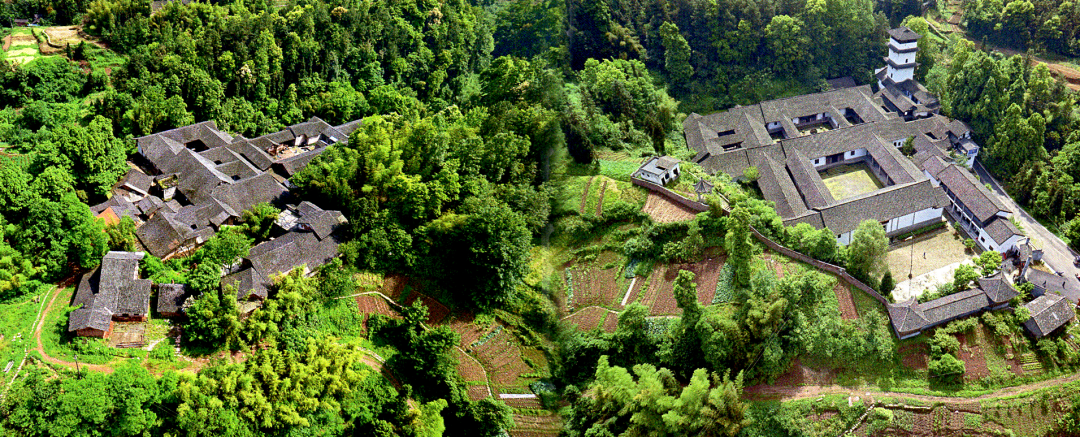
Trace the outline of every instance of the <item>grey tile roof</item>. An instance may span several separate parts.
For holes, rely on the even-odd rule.
[[[253,268],[247,268],[238,272],[226,276],[222,278],[221,283],[223,287],[229,285],[236,287],[238,301],[242,301],[249,300],[252,296],[264,301],[268,296],[268,292],[269,288],[272,284],[269,278]]]
[[[941,190],[933,186],[927,178],[918,182],[888,187],[840,203],[821,210],[823,223],[836,234],[842,234],[856,229],[861,221],[868,219],[883,221],[931,208],[942,208],[948,203]]]
[[[920,308],[931,326],[945,322],[957,317],[972,313],[988,308],[991,304],[986,294],[981,289],[975,288],[920,304]]]
[[[304,168],[312,160],[326,150],[325,146],[301,153],[276,161],[275,164],[286,177],[290,177]]]
[[[149,303],[151,291],[150,280],[139,279],[139,261],[146,255],[141,252],[121,252],[111,251],[103,257],[100,269],[84,276],[76,295],[75,303],[84,305],[70,314],[68,331],[90,328],[107,331],[114,314],[133,316],[145,316],[149,311]]]
[[[143,215],[150,216],[165,206],[165,202],[159,197],[151,195],[140,200],[136,205]]]
[[[312,117],[310,120],[287,127],[294,137],[317,137],[323,134],[323,132],[331,128],[329,124],[317,117]]]
[[[826,227],[819,212],[811,210],[800,216],[782,220],[785,226],[793,226],[799,223],[806,223],[818,229],[821,229]]]
[[[314,232],[320,241],[328,237],[342,225],[349,222],[340,211],[324,210],[315,205],[310,202],[304,201],[297,206],[296,210],[299,215],[296,222],[305,228],[309,229]]]
[[[822,180],[817,171],[810,162],[810,160],[798,150],[794,150],[792,154],[787,161],[787,169],[795,183],[798,190],[802,195],[806,205],[813,209],[820,209],[834,203],[834,199]]]
[[[890,144],[885,144],[883,140],[875,135],[867,148],[869,154],[885,174],[892,180],[894,184],[901,184],[913,182],[920,178],[921,172],[915,167],[913,163],[897,151],[895,147]]]
[[[887,305],[891,323],[899,336],[922,330],[929,325],[929,321],[920,309],[920,304],[912,298],[904,302]]]
[[[1002,277],[1001,272],[991,277],[984,277],[978,279],[979,288],[983,290],[991,302],[996,305],[1007,302],[1018,295],[1018,292]]]
[[[677,159],[666,155],[658,158],[656,162],[656,166],[661,169],[670,169],[677,165],[681,161]]]
[[[1033,300],[1025,305],[1032,317],[1023,324],[1036,338],[1044,337],[1064,325],[1075,317],[1074,304],[1064,297],[1054,293],[1048,293]]]
[[[148,193],[149,190],[153,183],[153,179],[145,174],[141,171],[136,169],[130,169],[118,183],[117,186],[125,186],[135,190],[144,194]]]
[[[337,254],[337,249],[339,244],[335,238],[328,238],[321,240],[313,233],[307,232],[290,232],[281,236],[253,247],[249,252],[248,259],[255,270],[266,277],[290,271],[296,266],[305,265],[312,270],[332,260]]]
[[[902,43],[907,42],[913,42],[918,40],[922,36],[905,26],[902,26],[897,28],[888,30],[888,33],[891,38],[896,40]]]
[[[88,309],[93,300],[95,292],[98,288],[100,273],[99,268],[83,275],[77,288],[71,304],[73,306],[77,306],[81,305]]]
[[[826,81],[832,90],[836,90],[846,88],[852,88],[857,86],[853,78],[849,76],[846,76],[838,78],[830,79]]]
[[[941,157],[932,154],[928,154],[928,157],[922,164],[923,169],[932,176],[936,178],[939,173],[947,167],[947,165]],[[917,158],[919,154],[925,152],[918,152],[916,155]],[[936,151],[936,148],[932,149]]]
[[[158,287],[158,296],[157,311],[160,313],[181,313],[183,305],[187,298],[191,295],[190,290],[187,285],[181,284],[160,284]]]
[[[339,140],[346,140],[349,135],[361,126],[362,122],[362,119],[358,119],[341,125],[335,126],[335,129],[343,135]]]
[[[936,176],[959,200],[963,205],[967,207],[980,222],[985,223],[1000,212],[1010,212],[994,195],[990,194],[984,186],[978,182],[970,172],[952,163]]]
[[[947,131],[957,137],[963,136],[972,132],[972,128],[966,123],[960,120],[951,120],[945,127]]]
[[[168,212],[160,211],[136,230],[136,235],[147,250],[156,257],[163,258],[171,254],[185,242],[191,238],[192,228],[176,219],[176,214]]]
[[[995,217],[983,229],[997,244],[1001,244],[1005,242],[1010,238],[1014,236],[1022,236],[1023,234],[1010,220],[1000,217]]]
[[[217,186],[212,193],[212,197],[228,204],[237,215],[257,204],[263,202],[275,203],[283,199],[288,192],[286,188],[275,180],[271,174],[263,173],[256,176],[238,181],[232,184]]]
[[[759,173],[759,178],[757,182],[765,199],[774,202],[777,213],[784,219],[798,216],[806,213],[807,208],[786,169],[782,164],[777,163],[766,154],[758,165]]]
[[[127,216],[135,220],[139,219],[140,210],[135,204],[125,199],[121,196],[113,196],[113,197],[102,203],[90,207],[90,209],[94,214],[98,214],[111,207],[113,212],[119,217]]]

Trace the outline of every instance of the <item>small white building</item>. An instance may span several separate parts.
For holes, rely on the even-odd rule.
[[[668,156],[650,157],[632,176],[660,185],[664,185],[678,177],[680,175],[679,160]]]

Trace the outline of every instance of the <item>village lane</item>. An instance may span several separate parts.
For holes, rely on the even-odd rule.
[[[991,184],[994,193],[1002,203],[1008,207],[1014,215],[1021,223],[1028,236],[1036,242],[1037,247],[1043,249],[1043,261],[1055,272],[1060,272],[1067,281],[1073,283],[1073,287],[1066,287],[1064,295],[1075,303],[1080,301],[1080,283],[1075,276],[1079,271],[1073,264],[1075,253],[1058,237],[1048,230],[1036,220],[1007,194],[1000,183],[986,171],[982,164],[977,161],[974,166],[980,181]]]

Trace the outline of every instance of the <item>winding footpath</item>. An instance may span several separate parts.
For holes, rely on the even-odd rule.
[[[39,313],[35,326],[34,335],[36,346],[35,350],[39,353],[44,361],[49,363],[66,367],[73,370],[77,369],[81,371],[85,369],[98,372],[107,373],[111,373],[114,371],[112,367],[82,363],[76,363],[61,360],[50,356],[45,353],[41,339],[41,334],[44,324],[46,315],[50,312],[61,292],[67,287],[73,284],[76,276],[73,276],[56,285],[52,293],[52,296],[45,310]]]

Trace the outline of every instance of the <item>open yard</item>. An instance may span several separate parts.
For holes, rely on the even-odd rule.
[[[856,163],[858,164],[843,165],[831,168],[821,173],[822,180],[832,195],[834,199],[839,200],[850,198],[875,191],[883,187],[882,183],[875,177],[866,163]]]
[[[966,251],[961,239],[955,236],[955,231],[950,227],[945,227],[890,246],[887,260],[889,268],[897,282],[906,280],[910,277],[919,276],[947,265],[968,259],[975,255]]]

